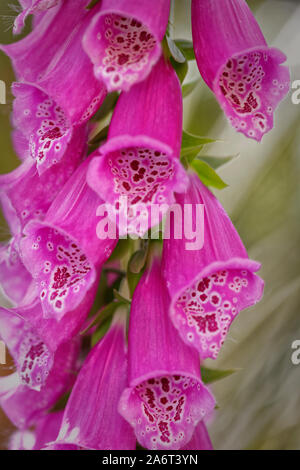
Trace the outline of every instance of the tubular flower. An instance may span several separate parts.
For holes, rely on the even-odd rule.
[[[87,129],[85,125],[81,125],[74,128],[70,120],[66,115],[63,109],[56,104],[48,95],[38,88],[30,84],[20,83],[14,83],[12,88],[15,98],[13,105],[13,124],[16,129],[22,129],[23,139],[23,148],[27,149],[28,154],[35,162],[40,175],[48,169],[63,160],[71,166],[76,166],[86,146],[87,134]],[[15,139],[18,148],[18,141],[20,138],[20,134],[16,134]],[[59,172],[62,175],[62,166]],[[59,167],[56,167],[55,174]],[[65,167],[63,171],[68,170]]]
[[[23,385],[20,379],[19,373],[15,372],[8,376],[0,378],[0,405],[5,413],[15,426],[24,430],[35,424],[50,408],[54,406],[58,399],[72,387],[77,369],[77,363],[79,348],[79,344],[77,340],[61,344],[55,355],[53,366],[46,381],[44,386],[39,390],[30,389],[27,385]]]
[[[145,272],[134,293],[132,303],[129,330],[129,388],[124,389],[119,406],[119,411],[134,429],[137,438],[142,446],[151,449],[181,449],[191,438],[195,427],[214,406],[214,399],[206,387],[202,384],[200,373],[200,361],[197,353],[181,341],[168,316],[169,298],[161,273],[160,263],[155,259],[150,270]]]
[[[126,317],[121,311],[122,317],[118,312],[109,331],[102,341],[93,348],[85,362],[78,376],[67,404],[57,441],[52,448],[63,445],[73,445],[91,449],[104,450],[134,450],[136,446],[136,439],[131,428],[118,412],[118,402],[122,391],[126,385],[127,371],[127,365],[125,341],[125,329]]]
[[[234,128],[248,137],[260,141],[265,133],[273,128],[273,114],[278,104],[285,96],[289,90],[290,80],[289,71],[287,67],[280,65],[286,60],[286,56],[279,50],[268,46],[257,22],[245,0],[192,0],[192,30],[195,53],[199,70],[204,80],[215,94],[227,117]]]
[[[95,15],[84,36],[83,42],[84,48],[94,65],[95,76],[106,84],[108,91],[119,90],[119,89],[127,91],[134,83],[144,80],[160,56],[162,51],[160,43],[164,36],[167,26],[170,8],[170,0],[141,0],[137,2],[133,0],[116,0],[112,2],[108,0],[103,0],[100,12]]]
[[[26,18],[30,15],[35,13],[39,13],[51,8],[57,5],[61,0],[20,0],[20,3],[23,9],[23,11],[19,14],[15,20],[13,30],[14,34],[19,34],[22,30],[24,26]]]
[[[163,270],[172,300],[170,310],[171,318],[181,337],[188,344],[193,346],[199,351],[201,359],[210,358],[216,358],[230,326],[234,319],[240,311],[256,303],[261,299],[264,284],[260,277],[253,274],[260,269],[260,264],[249,259],[245,248],[229,218],[219,202],[213,195],[201,182],[196,174],[190,174],[190,184],[186,194],[176,195],[176,202],[183,208],[185,204],[192,204],[194,208],[198,204],[203,204],[205,212],[204,223],[204,246],[200,250],[187,250],[185,235],[180,240],[173,237],[164,240],[163,261]],[[172,220],[170,234],[174,232],[174,224]]]
[[[70,178],[51,205],[43,221],[31,220],[24,229],[25,236],[20,243],[23,263],[35,279],[45,318],[53,317],[59,320],[68,312],[75,309],[83,300],[87,292],[97,279],[103,263],[108,259],[118,241],[114,239],[100,240],[97,236],[96,231],[97,221],[96,212],[98,205],[102,202],[86,183],[86,173],[90,159],[86,159]]]
[[[93,12],[86,10],[86,0],[65,0],[56,7],[49,10],[41,17],[31,33],[21,41],[1,48],[12,60],[19,83],[14,86],[13,91],[16,96],[16,103],[14,107],[14,124],[25,126],[31,153],[38,160],[46,158],[46,154],[50,153],[48,160],[56,159],[70,141],[73,134],[73,126],[79,126],[90,119],[101,104],[106,95],[106,87],[94,77],[92,65],[81,44],[83,34],[92,17]],[[40,169],[48,168],[49,164]]]
[[[91,163],[87,177],[88,184],[96,191],[103,200],[114,208],[119,216],[119,222],[124,215],[128,226],[119,225],[120,235],[128,232],[137,233],[135,225],[137,213],[142,213],[147,216],[144,232],[151,226],[150,208],[152,204],[160,204],[165,206],[165,212],[174,199],[173,191],[181,192],[185,189],[187,182],[186,174],[179,161],[182,127],[182,97],[179,81],[172,67],[162,57],[146,80],[136,85],[128,92],[121,94],[112,118],[107,141],[100,149],[99,158],[95,158]]]

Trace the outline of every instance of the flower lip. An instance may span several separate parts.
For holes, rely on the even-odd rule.
[[[137,212],[147,216],[147,220],[138,229],[141,237],[150,226],[156,225],[158,221],[152,221],[150,215],[151,204],[159,204],[165,213],[169,204],[174,202],[174,192],[180,192],[184,190],[187,184],[187,178],[178,160],[169,146],[158,140],[143,135],[137,136],[124,135],[124,136],[113,137],[100,148],[100,158],[95,158],[90,165],[87,176],[87,182],[103,200],[115,207],[120,207],[120,214],[125,215],[121,198],[127,198],[127,209],[126,218],[128,217],[129,225],[125,227],[119,224],[120,235],[131,232],[136,233]],[[103,174],[103,171],[107,173],[107,184],[99,178],[99,174]]]
[[[152,29],[147,14],[142,19],[114,6],[104,8],[93,18],[89,27],[85,33],[83,39],[83,47],[91,59],[94,64],[94,71],[96,78],[103,80],[109,92],[120,89],[128,91],[135,82],[144,80],[151,71],[152,67],[157,61],[161,55],[160,36]],[[99,55],[99,47],[101,47],[101,52]]]
[[[280,101],[286,96],[290,87],[290,75],[288,67],[280,65],[287,60],[286,55],[278,49],[266,46],[259,46],[243,50],[229,56],[219,68],[212,84],[212,88],[230,122],[236,130],[260,142],[263,137],[273,126],[273,114]]]
[[[130,423],[134,427],[138,441],[143,445],[151,449],[180,448],[190,440],[196,426],[214,406],[214,399],[199,377],[185,372],[155,371],[142,377],[143,380],[131,382],[132,386],[124,390],[119,403],[119,411]]]
[[[192,279],[188,282],[179,290],[173,294],[170,306],[170,314],[174,325],[184,342],[194,346],[199,350],[201,359],[212,358],[215,360],[224,341],[222,335],[225,336],[235,316],[242,310],[247,308],[260,301],[262,297],[264,288],[264,281],[254,274],[259,270],[261,266],[258,262],[245,258],[232,258],[226,261],[217,261],[212,263],[203,269]],[[242,299],[238,300],[238,293],[233,301],[237,303],[232,305],[232,308],[236,310],[235,314],[225,311],[226,322],[221,324],[219,319],[224,315],[218,312],[217,305],[214,306],[214,310],[211,311],[212,307],[205,311],[205,304],[210,300],[209,304],[213,306],[212,302],[212,296],[215,295],[215,300],[219,306],[220,299],[226,307],[231,307],[231,303],[227,298],[222,298],[222,293],[217,290],[218,286],[214,286],[215,290],[211,292],[212,286],[209,287],[209,298],[205,289],[202,294],[199,291],[199,299],[203,295],[205,299],[199,301],[196,296],[183,301],[185,306],[179,312],[181,300],[183,296],[188,296],[187,291],[190,291],[193,286],[197,286],[205,280],[221,272],[226,272],[228,276],[238,270],[242,272],[253,274],[254,279],[249,280],[255,283],[255,295],[243,294]],[[191,307],[188,313],[194,320],[193,324],[189,323],[186,304],[187,301],[197,303],[195,310]],[[199,345],[196,344],[195,336],[200,340]],[[199,312],[199,305],[204,306],[203,310]],[[239,307],[239,300],[243,304]],[[201,333],[197,332],[199,328]]]
[[[97,275],[97,264],[90,259],[89,254],[82,250],[77,240],[70,236],[67,232],[53,224],[43,221],[39,221],[31,220],[25,227],[24,231],[25,237],[20,243],[23,261],[25,266],[32,274],[39,284],[38,288],[44,312],[46,318],[55,315],[60,320],[70,309],[73,310],[82,300],[85,292],[92,286],[96,279]],[[34,268],[32,254],[28,254],[29,244],[34,237],[39,238],[38,232],[45,229],[51,232],[63,242],[76,250],[80,250],[74,256],[73,263],[74,269],[70,265],[72,261],[72,257],[68,259],[64,254],[64,249],[59,249],[61,245],[50,247],[49,243],[53,245],[48,239],[47,248],[50,254],[56,250],[56,255],[61,257],[60,264],[56,258],[56,265],[52,267],[52,262],[48,260],[48,265],[45,264],[41,265],[41,261],[37,258]],[[84,275],[79,278],[74,280],[74,270],[76,268]],[[35,241],[31,246],[33,253],[39,249],[33,246],[40,243]],[[80,263],[76,265],[77,259],[79,255],[84,257]],[[83,281],[89,284],[84,286],[84,290],[79,288]],[[68,296],[70,300],[65,306],[64,300],[68,301]],[[54,300],[57,307],[54,309]],[[44,304],[46,300],[48,305]],[[53,287],[57,284],[57,288]],[[72,275],[69,271],[72,270]]]

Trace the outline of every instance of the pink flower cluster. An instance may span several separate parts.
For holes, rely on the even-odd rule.
[[[186,171],[180,162],[182,127],[182,94],[180,82],[161,44],[167,28],[170,6],[169,0],[101,0],[88,10],[88,0],[21,0],[22,11],[15,21],[14,33],[20,32],[28,15],[32,15],[33,31],[23,39],[0,48],[11,58],[17,79],[12,88],[14,97],[12,121],[14,146],[21,162],[16,170],[0,177],[0,199],[11,233],[11,240],[0,248],[0,279],[3,291],[14,307],[0,309],[0,337],[6,343],[15,365],[15,373],[0,378],[0,406],[18,430],[11,439],[10,447],[21,449],[30,441],[32,449],[136,449],[136,442],[147,449],[212,449],[205,424],[215,408],[214,398],[201,377],[201,361],[207,358],[216,359],[232,322],[239,312],[261,300],[264,282],[255,274],[261,265],[250,259],[231,221],[215,197],[191,170]],[[272,128],[274,110],[289,88],[289,71],[281,63],[286,59],[281,52],[268,46],[245,0],[192,0],[192,27],[195,56],[202,77],[215,94],[229,120],[238,131],[258,140]],[[149,211],[152,204],[163,204],[167,211],[171,204],[203,204],[205,208],[205,241],[202,250],[186,251],[186,240],[173,236],[164,241],[162,255],[151,255],[132,296],[128,335],[126,326],[128,305],[124,303],[117,309],[108,332],[86,355],[86,344],[92,329],[85,336],[79,335],[89,324],[88,317],[95,300],[103,267],[114,251],[119,240],[100,240],[97,235],[97,207],[104,202],[117,206],[120,196],[127,196],[131,220],[134,208],[142,204]],[[107,92],[121,92],[114,110],[105,143],[89,155],[88,138]],[[56,404],[68,392],[69,397],[64,410],[54,411]],[[171,234],[176,230],[171,220],[169,229]]]

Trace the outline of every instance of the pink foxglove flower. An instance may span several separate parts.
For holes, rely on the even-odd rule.
[[[133,0],[102,0],[101,10],[94,17],[86,32],[83,42],[84,48],[94,64],[94,75],[106,84],[108,91],[119,90],[128,90],[132,84],[145,79],[160,56],[162,51],[160,43],[164,36],[167,26],[170,8],[170,0],[141,0],[137,1]]]
[[[171,221],[170,239],[164,239],[163,262],[163,270],[172,300],[170,311],[171,318],[180,335],[185,342],[198,350],[202,359],[209,358],[216,358],[227,333],[231,323],[240,311],[258,302],[262,297],[264,282],[254,273],[260,269],[260,264],[249,259],[245,248],[228,216],[217,199],[213,195],[202,183],[196,174],[191,174],[189,187],[185,194],[176,194],[176,202],[181,206],[183,212],[184,205],[191,204],[194,210],[197,204],[204,204],[204,245],[202,249],[192,250],[187,248],[187,241],[184,230],[182,239],[174,239],[174,221]],[[193,219],[197,214],[193,209]],[[191,222],[195,225],[195,218]]]
[[[110,204],[119,213],[119,220],[124,216],[127,224],[119,223],[120,236],[125,233],[144,233],[151,225],[150,209],[152,204],[164,204],[166,212],[169,204],[174,201],[173,191],[182,192],[188,183],[185,172],[179,161],[182,129],[182,97],[180,84],[175,72],[171,66],[162,57],[146,80],[132,87],[130,91],[122,93],[117,103],[111,122],[107,141],[99,150],[100,156],[92,161],[89,170],[87,179],[88,183],[106,203]],[[144,228],[139,231],[136,226],[136,217],[142,213],[146,213],[146,222]]]
[[[55,356],[53,368],[50,372],[45,384],[40,391],[32,389],[21,383],[19,373],[15,372],[5,377],[0,377],[0,405],[7,416],[14,425],[20,429],[27,429],[38,421],[43,414],[52,407],[54,406],[58,399],[72,387],[77,369],[78,347],[78,340],[62,344],[57,351]]]
[[[97,7],[90,11],[86,10],[86,0],[65,0],[56,7],[50,9],[41,17],[31,33],[20,41],[1,48],[12,60],[19,83],[15,85],[13,91],[19,101],[18,108],[14,114],[28,128],[26,133],[30,138],[31,152],[38,158],[43,158],[42,153],[51,153],[54,159],[55,149],[57,154],[70,142],[73,126],[79,126],[88,120],[100,106],[106,95],[106,86],[94,77],[93,68],[89,58],[82,48],[82,37]],[[31,128],[29,133],[29,124]]]
[[[94,284],[97,279],[103,263],[108,259],[117,243],[116,239],[99,240],[96,231],[98,220],[96,216],[97,208],[102,202],[86,183],[86,174],[90,159],[86,159],[67,182],[50,207],[43,221],[31,220],[24,229],[26,237],[20,242],[23,262],[36,281],[38,291],[45,317],[53,317],[59,320],[68,312],[75,309],[83,300],[87,292]]]
[[[183,343],[169,319],[169,295],[163,279],[159,262],[155,259],[150,270],[145,272],[133,295],[129,329],[128,359],[129,363],[129,387],[123,392],[119,406],[120,413],[124,416],[134,429],[137,439],[142,446],[151,449],[175,450],[181,448],[190,440],[197,425],[214,407],[214,400],[208,389],[204,386],[201,380],[199,355],[194,350]]]
[[[134,450],[136,446],[136,439],[131,428],[118,412],[118,402],[122,391],[126,385],[127,373],[127,365],[125,339],[125,329],[126,317],[122,311],[122,317],[118,312],[108,333],[92,350],[86,360],[78,376],[67,404],[60,431],[57,441],[52,448],[66,444],[78,446],[90,449],[105,450]]]
[[[201,421],[198,425],[195,430],[192,439],[180,450],[213,450],[213,447],[206,427],[203,421]]]
[[[215,94],[227,117],[234,128],[248,137],[260,141],[265,133],[273,128],[273,114],[278,104],[288,92],[290,81],[288,68],[281,65],[286,60],[286,56],[279,50],[268,46],[257,22],[249,8],[245,0],[192,0],[192,28],[195,53],[200,73],[207,84]]]
[[[48,169],[62,160],[78,162],[86,145],[87,135],[87,130],[85,125],[74,127],[62,108],[58,106],[48,95],[34,85],[22,83],[14,83],[12,88],[15,98],[13,105],[13,124],[16,130],[22,130],[22,138],[23,152],[30,156],[36,163],[39,174],[41,174]],[[19,149],[20,131],[15,136],[15,141]]]

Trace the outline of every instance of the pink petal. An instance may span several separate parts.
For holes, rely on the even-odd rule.
[[[78,355],[78,341],[73,341],[60,346],[55,356],[54,365],[45,384],[40,391],[33,390],[24,385],[20,385],[17,372],[7,377],[0,377],[0,405],[5,413],[15,426],[21,429],[26,429],[37,422],[40,417],[57,402],[57,400],[73,385],[75,374]]]
[[[129,92],[121,94],[114,112],[109,131],[107,143],[102,146],[100,150],[101,156],[92,161],[87,178],[88,183],[106,203],[110,204],[115,213],[121,235],[128,233],[137,233],[142,236],[151,225],[157,225],[159,219],[153,223],[151,219],[151,205],[160,204],[162,211],[160,215],[160,220],[169,206],[174,200],[174,191],[180,192],[185,189],[187,182],[186,174],[179,161],[182,126],[182,97],[179,81],[172,67],[161,58],[146,80],[134,86]],[[146,213],[146,222],[144,227],[136,227],[140,213]],[[128,227],[121,224],[121,220],[128,217]],[[124,198],[128,206],[122,203]]]
[[[218,1],[220,0],[192,0],[192,28],[195,53],[199,70],[203,78],[215,94],[229,121],[236,130],[251,138],[260,141],[265,133],[273,128],[273,113],[280,102],[288,93],[290,85],[290,76],[288,68],[280,65],[287,59],[281,51],[274,48],[269,48],[254,16],[244,0]]]
[[[117,411],[118,403],[121,393],[126,384],[127,372],[127,367],[125,345],[125,323],[126,317],[115,321],[102,341],[93,348],[83,366],[74,386],[66,408],[60,432],[56,444],[69,444],[91,449],[104,450],[134,450],[136,445],[135,437],[130,427]]]
[[[160,43],[164,36],[168,21],[170,8],[170,0],[152,0],[150,4],[148,0],[141,0],[137,2],[132,0],[116,0],[112,2],[108,0],[103,0],[100,12],[93,19],[84,36],[83,45],[93,64],[95,76],[104,82],[109,91],[121,89],[127,91],[135,83],[145,79],[161,55],[161,47]]]
[[[176,201],[181,207],[183,212],[184,205],[192,204],[195,209],[197,204],[203,204],[205,212],[204,225],[200,230],[204,230],[204,245],[202,249],[187,249],[186,244],[190,242],[184,235],[180,240],[173,237],[164,240],[163,265],[164,275],[167,281],[172,300],[170,311],[171,318],[181,337],[186,343],[195,347],[199,351],[202,360],[209,357],[215,359],[224,341],[231,323],[240,311],[258,302],[262,297],[264,282],[254,273],[260,269],[260,264],[249,259],[246,251],[235,229],[226,213],[218,201],[206,187],[202,184],[197,175],[191,174],[189,187],[185,194],[176,195]],[[171,234],[174,233],[174,225],[171,221]],[[195,225],[195,218],[191,221]]]
[[[32,286],[32,276],[25,267],[20,257],[19,248],[19,237],[14,237],[7,244],[0,247],[0,282],[4,295],[14,304],[20,303]]]
[[[200,373],[200,363],[198,354],[181,341],[169,318],[168,313],[170,299],[162,277],[160,264],[155,259],[150,270],[145,272],[134,293],[130,316],[128,352],[129,356],[129,387],[123,391],[119,406],[120,413],[133,427],[137,438],[141,445],[150,449],[176,450],[184,446],[191,438],[195,427],[214,406],[214,400],[208,389],[202,383]]]
[[[195,430],[192,439],[180,450],[213,450],[213,447],[206,427],[202,420],[198,425]]]
[[[69,311],[73,310],[80,304],[98,276],[104,262],[108,259],[117,243],[117,239],[99,239],[97,235],[97,225],[99,220],[96,216],[97,208],[102,202],[86,183],[86,172],[90,161],[88,158],[69,179],[52,204],[43,222],[31,221],[25,228],[24,232],[26,236],[21,242],[22,259],[35,280],[45,317],[60,319]]]

